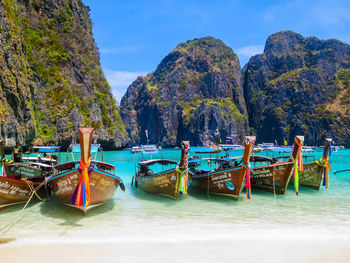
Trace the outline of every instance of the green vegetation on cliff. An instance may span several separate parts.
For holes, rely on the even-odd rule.
[[[135,144],[143,143],[147,140],[141,131],[148,130],[151,136],[150,140],[154,143],[159,143],[165,146],[174,146],[179,144],[182,139],[191,141],[191,144],[205,144],[218,143],[227,135],[237,135],[237,141],[242,141],[247,129],[247,123],[246,110],[241,85],[241,72],[237,55],[221,41],[212,37],[205,37],[181,43],[161,61],[156,70],[145,77],[138,78],[129,88],[121,103],[121,113]]]
[[[7,60],[1,74],[6,80],[0,91],[6,97],[5,108],[0,110],[0,118],[5,128],[2,132],[7,137],[14,137],[22,141],[33,125],[35,143],[54,143],[75,136],[77,128],[81,125],[94,127],[99,137],[105,140],[117,139],[116,147],[124,147],[127,143],[126,131],[115,102],[100,66],[99,57],[92,34],[88,8],[79,0],[48,1],[40,0],[1,0],[5,12],[1,15],[6,19],[0,21],[0,25],[5,34],[3,50],[0,55],[0,60]],[[13,130],[13,126],[23,126],[23,134]],[[19,112],[18,105],[26,105],[26,112]],[[13,113],[16,121],[10,119]],[[12,126],[8,124],[14,122]]]

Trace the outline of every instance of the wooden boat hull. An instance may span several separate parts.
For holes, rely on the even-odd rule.
[[[291,165],[290,162],[283,162],[277,163],[271,165],[267,165],[255,167],[251,167],[254,173],[251,173],[251,182],[252,188],[258,189],[271,192],[275,192],[277,194],[284,194],[287,187],[292,174],[291,172],[286,172],[287,168]]]
[[[42,183],[44,179],[39,177],[37,181],[31,181],[23,179],[15,179],[4,177],[0,177],[0,208],[5,208],[10,206],[27,202],[32,195],[32,191],[28,184],[32,184],[35,189],[37,189],[37,193],[40,198],[44,199],[48,197],[48,192],[43,183],[38,190],[37,187]],[[34,193],[33,200],[38,199]]]
[[[212,172],[206,173],[202,175],[193,175],[191,183],[191,187],[195,188],[199,190],[205,191],[210,194],[212,194],[230,197],[236,200],[238,200],[239,195],[243,187],[245,176],[245,172],[242,172],[243,168],[245,171],[245,168],[241,167],[229,169],[218,172]]]
[[[311,188],[317,190],[319,190],[321,186],[323,178],[323,174],[324,168],[314,162],[308,164],[304,164],[304,170],[301,172],[299,172],[299,185],[305,187]],[[290,184],[294,184],[294,179],[295,178],[291,177]]]
[[[112,198],[116,190],[122,181],[118,176],[99,170],[95,167],[90,176],[90,190],[91,196],[90,203],[85,207],[75,205],[71,203],[71,199],[78,184],[80,175],[79,171],[76,169],[72,171],[69,171],[58,174],[50,178],[47,183],[49,187],[54,193],[56,197],[60,202],[64,204],[75,208],[81,211],[85,214],[91,209],[95,207],[99,206],[105,203]]]
[[[180,172],[179,172],[174,169],[169,170],[152,175],[136,177],[136,186],[141,188],[144,191],[151,194],[156,194],[166,196],[175,199],[177,199],[180,193],[181,176]],[[189,178],[191,177],[191,173],[189,171]]]

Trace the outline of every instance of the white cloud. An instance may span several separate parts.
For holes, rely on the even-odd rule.
[[[137,79],[138,76],[142,76],[148,74],[145,72],[133,72],[123,71],[105,70],[105,74],[108,82],[111,86],[112,92],[118,103],[120,102],[122,97],[125,93],[127,89],[128,86],[132,84],[133,81]]]
[[[237,50],[237,54],[240,56],[249,57],[259,54],[263,53],[264,47],[263,45],[252,45],[248,46],[242,47]]]

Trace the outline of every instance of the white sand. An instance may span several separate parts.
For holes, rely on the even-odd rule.
[[[30,263],[45,262],[55,263],[76,262],[131,262],[202,262],[285,262],[315,262],[319,263],[328,262],[350,262],[350,243],[348,239],[343,239],[337,240],[325,237],[323,240],[304,239],[276,239],[272,238],[242,239],[212,240],[198,240],[179,242],[177,240],[173,242],[169,241],[125,241],[105,243],[101,242],[96,243],[92,240],[86,240],[84,244],[64,242],[35,245],[27,243],[17,242],[17,241],[0,246],[0,262],[5,263],[26,262]]]

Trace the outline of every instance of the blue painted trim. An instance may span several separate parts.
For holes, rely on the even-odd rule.
[[[48,179],[48,182],[52,180],[60,177],[70,173],[78,171],[78,169],[73,169],[75,170],[72,170],[65,172],[61,174],[56,175]]]

